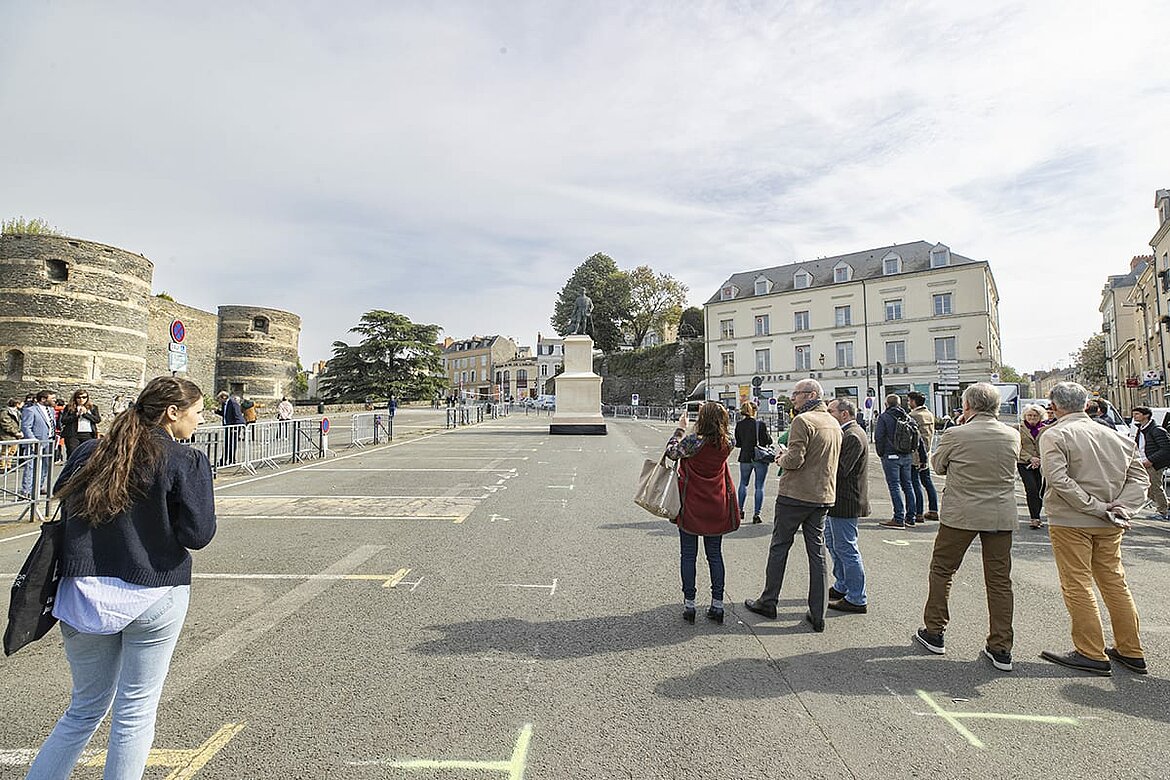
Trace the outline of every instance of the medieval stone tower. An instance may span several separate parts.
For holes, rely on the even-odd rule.
[[[278,400],[284,395],[291,395],[291,387],[296,377],[299,351],[298,346],[301,321],[297,315],[276,309],[245,306],[220,306],[219,311],[219,333],[216,363],[217,391],[222,389],[257,400]]]

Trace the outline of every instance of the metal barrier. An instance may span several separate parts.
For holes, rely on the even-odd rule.
[[[276,466],[281,462],[295,463],[308,459],[322,458],[327,455],[321,429],[321,420],[313,418],[295,418],[287,421],[265,421],[251,424],[200,428],[184,443],[202,450],[207,456],[215,473],[222,469],[233,468],[255,474],[259,468]]]
[[[490,405],[477,404],[473,406],[456,407],[447,409],[445,429],[450,429],[482,422],[489,416],[496,416]]]
[[[384,413],[357,413],[352,416],[351,437],[351,446],[361,447],[369,444],[376,445],[383,442],[393,441],[393,417]]]
[[[655,421],[665,421],[677,420],[681,413],[681,409],[676,410],[668,407],[656,406],[602,405],[602,415],[615,418],[626,418]]]
[[[55,475],[54,457],[56,450],[56,440],[4,440],[0,445],[0,462],[3,468],[0,490],[0,509],[6,508],[25,507],[17,519],[32,522],[42,521],[50,517],[50,503]]]

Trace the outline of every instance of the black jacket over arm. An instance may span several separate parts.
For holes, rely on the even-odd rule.
[[[1170,466],[1170,435],[1164,429],[1150,421],[1144,428],[1140,429],[1140,434],[1143,438],[1143,446],[1146,459],[1150,460],[1154,468],[1163,469]]]
[[[762,446],[770,446],[773,442],[765,423],[754,418],[744,417],[736,425],[734,433],[734,446],[739,448],[738,462],[743,463],[753,462],[755,448],[758,444]]]

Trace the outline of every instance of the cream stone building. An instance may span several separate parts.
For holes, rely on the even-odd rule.
[[[450,385],[452,394],[461,399],[489,400],[497,398],[500,387],[494,382],[496,367],[517,356],[517,346],[511,338],[494,335],[482,337],[476,336],[463,340],[445,339],[442,346],[443,369]]]
[[[1101,314],[1107,370],[1106,397],[1125,413],[1135,405],[1147,402],[1149,391],[1141,387],[1149,353],[1147,335],[1150,327],[1142,320],[1146,318],[1143,306],[1137,307],[1133,301],[1149,299],[1148,289],[1153,275],[1146,273],[1152,260],[1152,256],[1136,256],[1131,260],[1129,273],[1109,277],[1102,291],[1102,301],[1099,307]],[[1144,279],[1145,294],[1134,295],[1139,279]],[[1142,347],[1138,345],[1138,333],[1142,333]]]
[[[733,274],[705,304],[707,397],[735,404],[751,396],[754,382],[761,398],[788,398],[797,380],[812,377],[824,384],[828,397],[851,397],[863,407],[868,396],[880,412],[880,397],[891,392],[904,393],[914,388],[924,393],[937,415],[957,407],[961,390],[971,383],[992,380],[1001,360],[997,289],[989,264],[953,253],[946,245],[921,241]]]

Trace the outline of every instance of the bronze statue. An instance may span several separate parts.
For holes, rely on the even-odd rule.
[[[569,324],[569,331],[567,335],[591,335],[593,303],[583,287],[580,294],[576,300]]]

